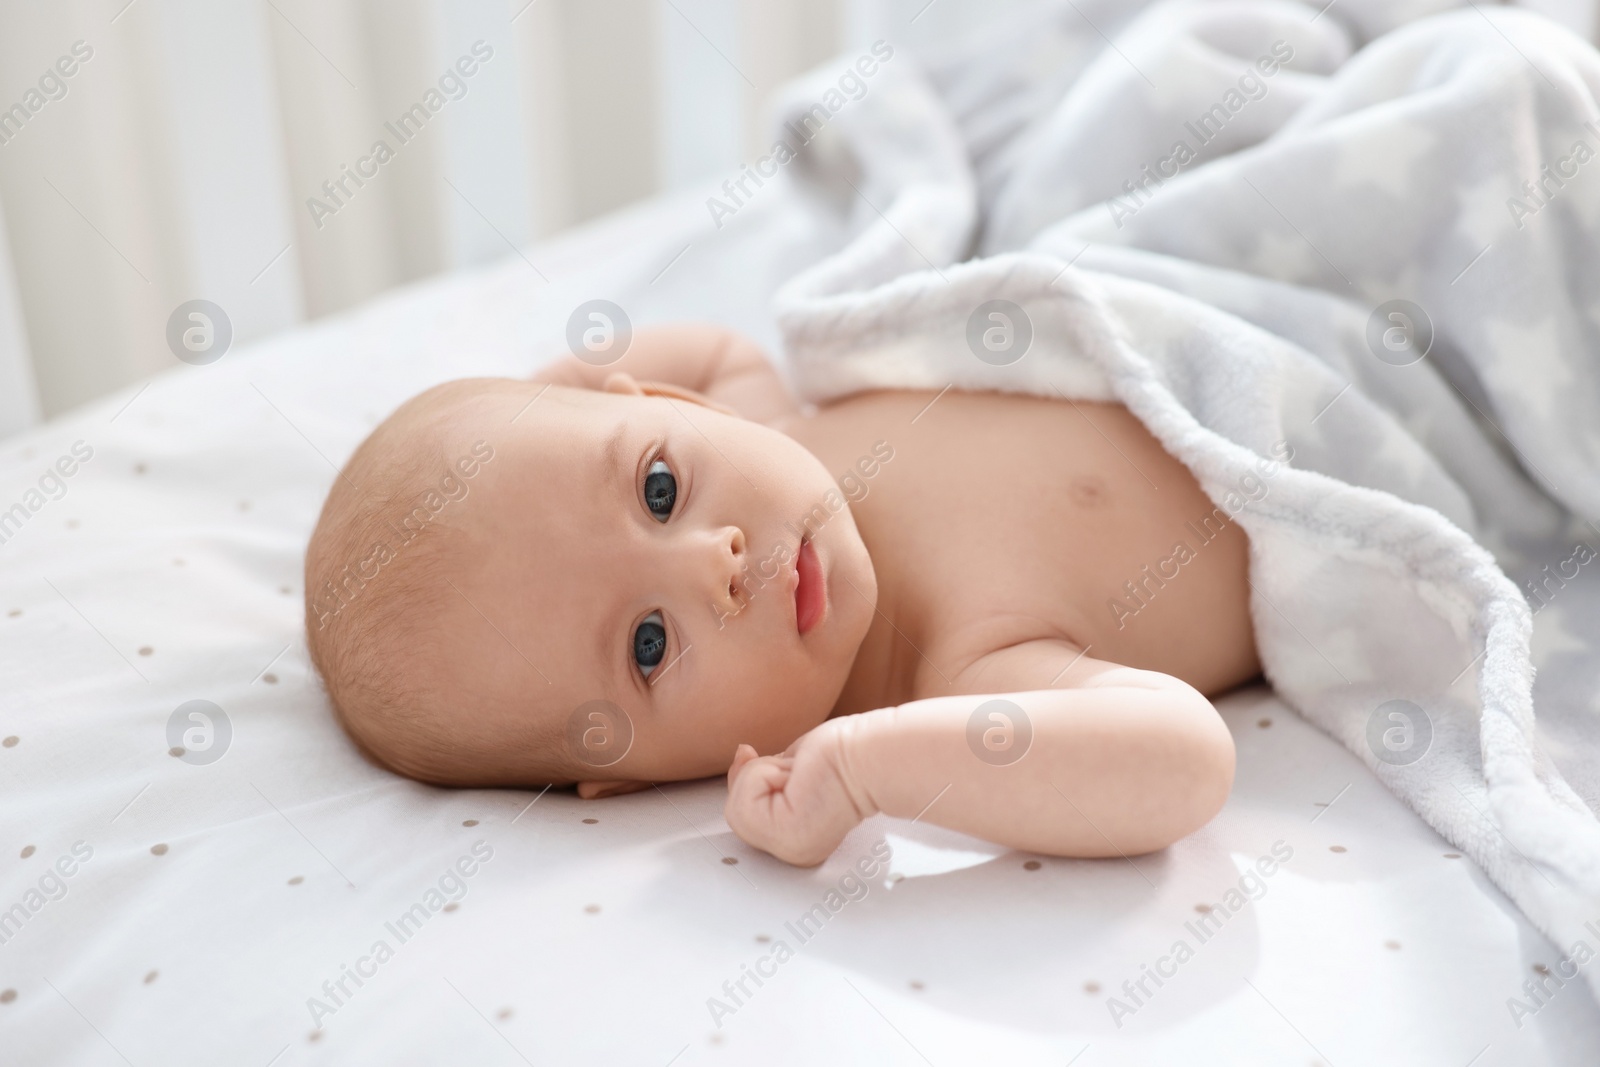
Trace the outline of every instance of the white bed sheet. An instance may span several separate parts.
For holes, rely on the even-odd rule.
[[[593,296],[619,301],[638,323],[696,316],[722,320],[771,341],[765,303],[776,285],[835,238],[807,231],[778,198],[756,202],[716,233],[696,196],[658,201],[483,272],[432,281],[200,368],[187,366],[7,442],[0,457],[0,508],[7,507],[79,440],[94,454],[0,551],[0,737],[18,739],[0,750],[0,910],[26,903],[49,867],[83,841],[94,853],[0,945],[0,1061],[9,1064],[473,1064],[924,1063],[1566,1065],[1600,1063],[1600,1010],[1582,989],[1562,988],[1518,1027],[1507,1002],[1562,957],[1471,864],[1392,798],[1356,759],[1258,689],[1221,703],[1240,753],[1237,789],[1211,826],[1163,854],[1131,861],[1037,860],[919,824],[873,818],[819,871],[794,870],[742,845],[721,820],[721,783],[694,783],[596,803],[545,794],[429,789],[368,766],[338,732],[308,664],[301,629],[301,551],[335,468],[384,412],[431,382],[469,374],[523,374],[560,345],[567,312]],[[223,759],[198,767],[168,755],[168,716],[192,698],[224,708],[235,733]],[[889,870],[802,945],[787,928],[881,840],[894,850]],[[454,910],[435,913],[404,943],[387,927],[480,840],[492,849]],[[1189,926],[1278,841],[1294,853],[1204,944]],[[383,939],[395,953],[336,1006],[321,988]],[[1182,939],[1196,951],[1140,1005],[1121,991]],[[796,952],[736,1006],[722,988],[775,949],[781,938]],[[337,1007],[314,1029],[309,997]],[[1114,1021],[1109,996],[1138,1009]],[[714,1021],[711,997],[738,1009]]]

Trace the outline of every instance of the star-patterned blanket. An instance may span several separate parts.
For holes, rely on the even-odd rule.
[[[784,98],[779,127],[809,136],[795,176],[814,196],[819,225],[845,228],[843,249],[786,285],[776,304],[796,385],[814,400],[874,387],[997,389],[1123,402],[1250,534],[1253,619],[1266,675],[1287,702],[1360,755],[1377,776],[1482,867],[1561,948],[1594,942],[1600,919],[1600,579],[1600,52],[1553,22],[1523,11],[1472,6],[1412,19],[1418,4],[1162,3],[1123,16],[1065,1],[932,66],[888,61],[860,99],[818,115],[824,81],[801,81]]]

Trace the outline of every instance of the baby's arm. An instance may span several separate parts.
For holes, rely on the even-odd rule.
[[[826,721],[778,757],[760,757],[743,745],[730,770],[728,823],[744,840],[794,864],[813,865],[825,859],[854,825],[876,812],[921,819],[1015,848],[1053,855],[1087,857],[1135,855],[1164,847],[1199,828],[1221,808],[1231,787],[1235,759],[1231,735],[1210,703],[1196,689],[1165,675],[1090,660],[1077,666],[1073,687],[939,697]],[[978,706],[994,698],[1009,701],[1025,713],[1033,735],[1024,755],[1008,765],[984,760],[969,745],[969,722]],[[1059,643],[1041,642],[996,654],[1010,667],[1061,661]],[[1000,729],[990,740],[1003,741],[1006,722],[984,716],[976,743],[982,748],[982,730]],[[1013,670],[981,672],[1008,676]]]
[[[685,323],[638,329],[621,359],[602,366],[591,365],[571,355],[556,360],[536,371],[532,380],[589,389],[600,389],[612,373],[626,373],[642,383],[656,382],[688,389],[729,408],[751,421],[766,422],[795,411],[795,403],[778,373],[756,342],[734,331],[714,324]]]

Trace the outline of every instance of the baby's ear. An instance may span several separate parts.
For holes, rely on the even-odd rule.
[[[593,799],[626,794],[649,788],[652,783],[631,781],[587,781],[577,783],[577,794],[584,799]]]
[[[651,380],[639,381],[624,372],[613,372],[606,380],[602,388],[606,392],[643,396],[656,396],[686,401],[735,417],[740,417],[737,412],[697,391],[673,384]]]

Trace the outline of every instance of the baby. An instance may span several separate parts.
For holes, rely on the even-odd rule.
[[[422,781],[454,786],[575,785],[583,798],[617,795],[663,782],[728,774],[727,822],[743,840],[794,864],[820,864],[858,822],[878,812],[935,823],[1018,849],[1063,856],[1128,856],[1165,847],[1209,821],[1229,795],[1235,760],[1231,736],[1207,698],[1259,674],[1248,600],[1246,536],[1122,406],[987,393],[889,391],[860,394],[815,409],[799,406],[754,343],[716,326],[684,325],[637,332],[622,359],[602,368],[568,357],[528,380],[466,379],[438,386],[405,403],[362,444],[334,484],[307,551],[307,622],[311,652],[342,724],[372,759]]]

